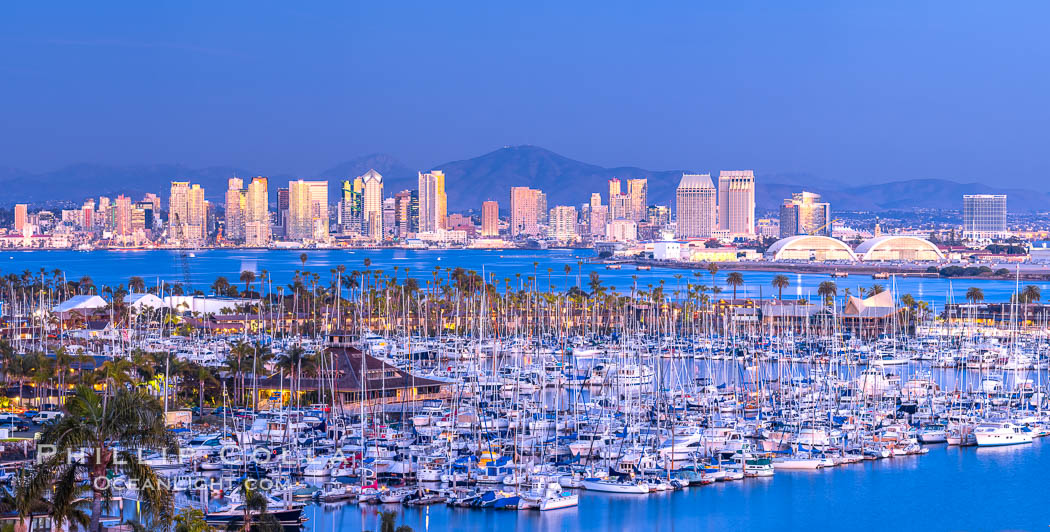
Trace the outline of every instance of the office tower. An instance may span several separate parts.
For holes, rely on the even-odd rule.
[[[298,180],[289,182],[288,193],[288,210],[286,231],[288,239],[301,240],[327,240],[329,222],[327,196],[328,181],[310,181]]]
[[[245,206],[245,194],[243,188],[243,180],[235,177],[228,179],[228,187],[225,194],[225,228],[224,235],[227,240],[236,241],[244,240],[244,218],[243,214]]]
[[[499,237],[499,223],[498,202],[490,200],[483,202],[482,209],[482,214],[481,237]]]
[[[616,194],[611,197],[609,207],[610,219],[619,220],[632,219],[632,214],[631,197],[626,194]]]
[[[590,200],[589,204],[591,208],[602,205],[602,201],[600,193],[595,192],[591,194]]]
[[[120,236],[126,237],[132,235],[132,207],[130,197],[120,195],[116,198],[114,206],[115,233]]]
[[[734,236],[754,236],[755,186],[754,176],[751,170],[743,171],[722,171],[719,176],[718,195],[718,228]]]
[[[143,200],[144,202],[148,202],[152,204],[152,211],[155,213],[160,213],[162,209],[161,208],[161,200],[158,194],[151,193],[145,193]]]
[[[397,236],[396,220],[397,216],[397,200],[393,197],[383,198],[382,207],[382,233],[381,238],[392,237]]]
[[[207,218],[204,196],[204,189],[197,184],[191,186],[189,182],[178,182],[172,181],[170,190],[168,215],[169,219],[169,239],[186,244],[199,244],[203,242],[206,234]]]
[[[268,177],[254,177],[246,190],[243,216],[244,220],[244,238],[246,246],[255,247],[265,247],[269,245],[271,236],[271,225],[268,201]]]
[[[608,222],[608,206],[603,205],[591,206],[589,220],[589,232],[592,237],[604,237],[606,232],[606,225]]]
[[[629,198],[629,218],[636,221],[641,221],[646,219],[647,197],[647,179],[627,179],[627,195]]]
[[[709,174],[684,174],[676,191],[676,217],[677,221],[676,238],[703,238],[710,237],[716,228],[716,191]]]
[[[541,224],[546,224],[548,221],[547,197],[545,193],[537,190],[536,195],[537,217],[537,222]]]
[[[143,201],[137,202],[133,205],[133,219],[132,226],[133,230],[137,229],[150,230],[154,229],[154,219],[158,212],[155,208],[155,203],[148,199],[144,199]]]
[[[278,188],[277,193],[277,223],[280,228],[279,233],[286,238],[288,237],[288,215],[290,203],[289,188]]]
[[[342,182],[341,197],[337,210],[339,228],[340,232],[348,234],[361,234],[362,228],[363,195],[364,185],[363,180],[360,176],[352,180],[345,180]]]
[[[446,228],[447,208],[447,198],[445,188],[445,176],[442,171],[435,170],[428,173],[418,173],[419,221],[419,232],[436,232]]]
[[[94,219],[95,203],[93,199],[90,199],[85,201],[81,209],[82,216],[81,223],[81,229],[89,230],[93,227]]]
[[[97,211],[96,222],[104,229],[109,227],[110,217],[111,217],[110,208],[110,199],[104,196],[100,196]]]
[[[394,195],[395,204],[394,209],[395,213],[394,218],[394,234],[397,238],[402,239],[408,238],[410,234],[416,231],[412,223],[413,197],[413,191],[409,190],[403,190]]]
[[[963,195],[963,236],[967,239],[988,239],[1006,236],[1008,232],[1006,220],[1007,209],[1006,205],[1007,195]]]
[[[669,207],[664,205],[652,205],[647,207],[647,214],[645,219],[651,224],[657,228],[663,228],[670,224],[671,218],[671,212]]]
[[[821,195],[804,191],[800,193],[794,193],[790,199],[785,199],[780,211],[779,224],[779,236],[782,238],[795,235],[816,235],[831,236],[832,232],[830,213],[830,204],[821,201]]]
[[[620,180],[616,178],[613,178],[608,181],[608,191],[609,203],[611,206],[613,197],[621,194],[621,185]]]
[[[22,233],[24,228],[28,221],[28,204],[16,204],[14,211],[14,229],[16,233]]]
[[[543,192],[525,187],[512,187],[510,194],[510,225],[511,236],[516,237],[520,235],[525,236],[534,236],[539,234],[538,219],[538,201]]]
[[[577,211],[574,206],[556,206],[550,210],[549,219],[548,235],[553,238],[564,241],[577,239],[576,233]]]
[[[362,234],[376,241],[383,240],[383,185],[382,176],[375,169],[371,169],[364,174],[358,177],[361,181],[361,200]]]

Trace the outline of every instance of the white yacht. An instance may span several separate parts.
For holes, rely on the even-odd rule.
[[[998,446],[1031,443],[1033,440],[1032,433],[1025,429],[1012,423],[1006,422],[985,422],[978,425],[974,431],[974,435],[978,446]]]

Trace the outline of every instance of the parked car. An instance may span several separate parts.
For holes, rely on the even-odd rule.
[[[33,422],[37,424],[42,424],[54,421],[56,421],[61,418],[64,414],[58,411],[40,411],[37,415],[33,417]]]

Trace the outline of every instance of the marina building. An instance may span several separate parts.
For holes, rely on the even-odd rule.
[[[803,191],[799,193],[794,193],[790,199],[786,199],[780,209],[779,234],[781,238],[797,235],[813,235],[832,236],[832,227],[830,213],[830,204],[822,202],[819,194]]]

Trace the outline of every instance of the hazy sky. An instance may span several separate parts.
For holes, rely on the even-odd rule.
[[[47,171],[72,162],[131,163],[179,162],[195,166],[232,165],[269,172],[314,172],[366,153],[387,152],[418,166],[474,156],[508,144],[535,144],[590,163],[653,168],[752,168],[761,173],[795,172],[856,182],[928,177],[1049,188],[1050,151],[1046,150],[1050,87],[1050,2],[614,2],[404,2],[312,2],[140,1],[130,2],[9,2],[0,7],[0,165]]]

